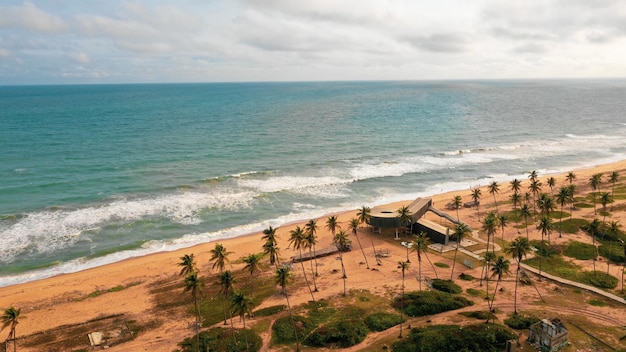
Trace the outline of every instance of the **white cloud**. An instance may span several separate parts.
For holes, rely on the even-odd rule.
[[[75,62],[84,65],[89,63],[90,61],[90,59],[88,55],[84,53],[70,53],[66,56]]]
[[[10,27],[37,32],[50,33],[60,32],[67,29],[66,23],[59,17],[45,12],[28,1],[21,6],[10,6],[0,7],[0,28],[10,28]]]

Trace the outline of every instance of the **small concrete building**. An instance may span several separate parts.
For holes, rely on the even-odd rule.
[[[552,352],[557,350],[562,347],[566,346],[568,343],[568,331],[560,319],[556,318],[551,319],[543,319],[530,327],[530,331],[528,341],[544,351]]]

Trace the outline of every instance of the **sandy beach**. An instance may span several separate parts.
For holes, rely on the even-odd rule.
[[[21,309],[22,318],[17,329],[18,338],[64,325],[77,324],[108,315],[123,314],[128,319],[140,321],[162,320],[158,329],[144,330],[130,342],[111,347],[109,351],[174,351],[181,339],[194,335],[189,325],[194,317],[181,309],[178,319],[164,319],[155,308],[151,288],[155,283],[180,281],[177,264],[183,254],[194,254],[202,277],[211,282],[218,272],[211,270],[209,251],[215,246],[214,241],[189,248],[145,256],[75,273],[57,276],[23,284],[0,288],[0,308],[5,309],[12,306]],[[392,239],[374,236],[372,231],[364,226],[359,233],[365,251],[376,270],[367,270],[362,263],[363,257],[353,237],[353,250],[343,257],[349,277],[347,281],[348,289],[365,289],[377,295],[386,295],[398,288],[401,281],[396,262],[406,259],[406,250]],[[317,280],[316,299],[337,297],[342,291],[342,282],[337,275],[328,274],[334,269],[340,269],[340,264],[334,255],[318,259],[318,267],[321,273]],[[219,241],[231,252],[232,271],[242,270],[243,264],[238,259],[248,254],[261,252],[261,233],[255,233],[244,236]],[[575,170],[578,195],[591,191],[587,181],[593,174],[604,173],[605,179],[601,186],[604,191],[610,191],[610,184],[606,181],[607,175],[614,171],[619,172],[621,185],[626,177],[626,161]],[[302,225],[309,219],[302,222],[280,227],[277,231],[282,260],[286,261],[298,252],[287,248],[290,229]],[[456,195],[462,196],[464,202],[471,202],[470,189],[433,195],[434,207],[445,211],[445,205]],[[588,307],[591,310],[626,325],[626,307]],[[481,227],[475,208],[462,208],[457,211],[461,220],[477,230]],[[331,246],[331,234],[325,227],[326,216],[318,219],[318,249]],[[611,213],[610,220],[626,225],[625,201],[618,198],[612,206],[617,210]],[[500,182],[500,192],[496,196],[500,206],[509,209],[512,205],[506,203],[512,193],[508,182]],[[382,259],[382,265],[376,267],[369,243],[372,236],[378,249],[389,250],[389,256]],[[300,284],[292,295],[292,305],[304,304],[310,297],[306,286]],[[481,217],[487,211],[494,209],[493,198],[482,184]],[[553,242],[562,243],[574,239],[590,243],[590,237],[580,231],[576,235],[552,236]],[[550,191],[546,184],[546,178],[552,175],[556,180],[556,190],[566,184],[565,174],[539,175],[545,193]],[[555,294],[555,284],[546,280],[538,284],[539,291],[547,297]],[[594,208],[575,209],[574,217],[590,220],[594,218]],[[531,286],[520,290],[520,305],[527,299],[534,302],[537,298]],[[276,293],[262,303],[261,307],[281,304],[283,300],[277,286]],[[350,219],[355,216],[356,210],[338,214],[340,224],[345,230]],[[480,267],[471,269],[457,263],[455,273],[465,272],[479,278]],[[497,300],[496,305],[504,306],[503,313],[510,313],[511,293]],[[521,230],[509,225],[505,230],[505,240],[509,241],[519,236]],[[451,264],[451,260],[436,253],[429,253],[433,261]],[[621,278],[621,266],[611,265],[610,274]],[[529,226],[531,239],[541,239],[533,223]],[[406,282],[407,290],[417,289],[418,283],[414,278]],[[429,265],[422,265],[422,271],[425,276],[435,277]],[[379,335],[373,334],[359,347],[350,350],[361,350]],[[449,278],[451,269],[437,268],[440,277]],[[396,209],[413,201],[411,200],[390,204],[385,207]],[[296,282],[302,282],[302,271],[294,270]],[[467,287],[477,286],[477,282],[456,282]],[[513,281],[502,284],[512,293]],[[522,179],[522,190],[528,189],[528,179]],[[606,270],[605,261],[599,261],[599,270]],[[8,330],[0,333],[0,340],[5,340]],[[410,269],[413,278],[418,266],[414,265]],[[433,214],[428,214],[427,219],[439,221]],[[441,315],[440,321],[447,321],[450,315]],[[99,295],[89,296],[92,292],[107,292]],[[456,210],[446,210],[451,215],[456,216]],[[579,262],[587,268],[592,262]],[[36,350],[19,347],[19,351]],[[272,268],[266,267],[267,276]],[[121,290],[110,289],[123,286]]]

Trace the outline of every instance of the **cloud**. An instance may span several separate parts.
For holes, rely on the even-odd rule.
[[[35,32],[52,33],[65,31],[68,27],[66,23],[62,19],[57,16],[46,13],[31,3],[27,2],[20,6],[12,6],[0,7],[0,28],[17,28]]]
[[[90,61],[90,59],[88,55],[84,53],[69,53],[71,54],[67,54],[66,56],[75,62],[83,65],[88,64]]]
[[[440,53],[461,53],[469,50],[469,42],[463,35],[455,33],[441,33],[425,36],[417,36],[407,37],[406,41],[415,47],[425,51]]]

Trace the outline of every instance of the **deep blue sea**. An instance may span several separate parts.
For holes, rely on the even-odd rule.
[[[97,266],[144,254],[186,247],[331,213],[437,193],[524,176],[529,169],[544,174],[626,159],[626,80],[359,82],[34,86],[0,87],[0,287]]]

